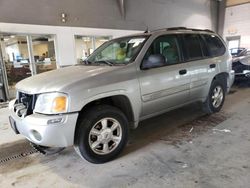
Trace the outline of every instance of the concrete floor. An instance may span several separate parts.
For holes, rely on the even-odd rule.
[[[209,117],[203,115],[199,106],[193,105],[167,113],[158,117],[142,122],[139,128],[131,132],[129,143],[125,150],[120,157],[113,161],[105,164],[97,165],[91,164],[86,161],[79,158],[72,148],[69,148],[59,154],[51,156],[44,156],[37,153],[18,159],[13,160],[0,164],[0,187],[108,187],[191,187],[225,187],[229,188],[242,187],[249,187],[250,183],[250,95],[250,88],[234,88],[235,91],[228,95],[222,112],[213,115]],[[0,153],[6,151],[4,148],[15,150],[23,141],[21,136],[17,136],[9,129],[7,117],[9,115],[5,107],[0,110]]]

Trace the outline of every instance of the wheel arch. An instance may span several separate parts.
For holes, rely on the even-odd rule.
[[[133,109],[131,102],[127,96],[125,95],[112,95],[114,96],[110,96],[97,99],[91,101],[83,106],[79,113],[75,130],[74,137],[74,142],[75,142],[77,137],[78,127],[79,123],[78,123],[81,118],[83,118],[87,111],[95,106],[100,105],[110,105],[116,107],[122,111],[124,113],[128,120],[129,124],[133,129],[135,118],[135,117]]]
[[[215,79],[216,80],[221,81],[221,82],[224,86],[224,88],[226,91],[229,86],[228,85],[229,73],[227,72],[222,72],[214,76],[210,84],[210,88],[212,83]]]

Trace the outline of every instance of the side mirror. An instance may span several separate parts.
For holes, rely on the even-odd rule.
[[[154,54],[150,55],[147,59],[143,60],[143,62],[141,68],[145,70],[145,69],[149,69],[159,67],[166,65],[166,61],[164,56],[160,54]]]

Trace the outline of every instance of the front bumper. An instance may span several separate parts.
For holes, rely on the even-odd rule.
[[[19,133],[24,136],[30,141],[34,143],[42,146],[55,147],[63,147],[72,146],[74,143],[74,134],[77,120],[78,116],[78,113],[74,113],[59,115],[52,115],[32,114],[27,116],[23,118],[16,115],[13,109],[10,107],[12,121],[13,119],[15,124],[16,129],[16,133]],[[62,120],[59,122],[55,122],[55,120]],[[55,123],[48,124],[48,122],[53,122]]]

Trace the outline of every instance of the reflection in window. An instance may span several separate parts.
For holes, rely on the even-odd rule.
[[[39,73],[45,72],[56,69],[55,47],[54,44],[54,36],[38,35],[36,36],[32,36],[33,53],[36,67],[36,72]]]

